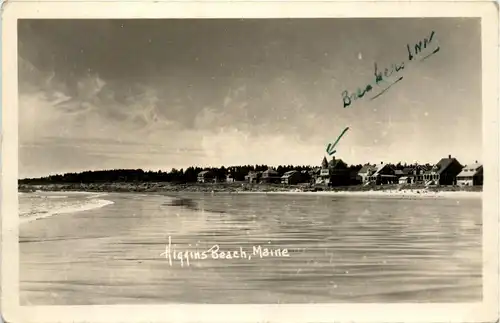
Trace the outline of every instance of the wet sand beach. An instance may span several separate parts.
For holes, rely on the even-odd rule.
[[[59,214],[20,224],[20,262],[21,305],[56,305],[194,303],[269,303],[402,302],[468,302],[481,300],[481,198],[448,198],[418,199],[393,198],[389,200],[376,196],[343,196],[304,194],[258,194],[194,193],[181,192],[173,194],[112,193],[97,198],[113,202],[97,208],[70,213]],[[206,259],[191,259],[189,266],[171,258],[172,263],[164,256],[170,237],[173,248],[180,252],[203,253],[217,246],[219,253],[245,250],[250,255],[255,247],[288,250],[289,256],[213,258],[209,251]]]

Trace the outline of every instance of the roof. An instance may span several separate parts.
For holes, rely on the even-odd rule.
[[[444,172],[447,168],[455,162],[457,163],[461,166],[457,159],[455,158],[442,158],[433,168],[432,170],[437,173],[440,174]]]
[[[397,169],[399,170],[395,170],[395,174],[398,175],[404,175],[405,174],[403,170],[401,170]]]
[[[371,176],[378,176],[381,171],[388,166],[389,166],[389,164],[383,163],[381,164],[379,164],[375,166],[376,168],[375,173]]]
[[[481,169],[483,164],[475,163],[474,164],[468,165],[465,166],[462,170],[457,176],[458,177],[468,177],[477,175],[477,174]]]
[[[299,173],[297,172],[299,171],[293,170],[287,172],[286,173],[285,171],[284,176],[289,176],[295,173]]]
[[[361,174],[368,173],[370,169],[371,170],[375,168],[374,166],[367,164],[369,165],[365,165],[359,170],[358,174]]]
[[[327,157],[324,157],[321,163],[321,167],[323,168],[327,168],[328,166],[328,162],[326,158]]]
[[[210,171],[204,170],[206,171],[202,171],[198,173],[198,176],[202,176],[210,174]]]
[[[403,174],[407,175],[412,173],[414,170],[414,169],[410,167],[407,167],[403,168]]]
[[[309,171],[309,173],[314,175],[315,174],[319,174],[321,170],[321,169],[320,167],[317,167],[313,168],[313,169]]]
[[[270,169],[268,169],[262,173],[265,173],[263,174],[274,175],[278,175],[278,172],[276,170],[272,169],[268,168]]]
[[[346,167],[346,165],[341,159],[337,159],[333,158],[328,164],[328,167],[331,168],[337,168],[338,166],[342,166]]]

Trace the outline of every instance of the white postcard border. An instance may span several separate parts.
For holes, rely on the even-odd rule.
[[[494,2],[422,2],[418,1],[408,2],[311,2],[186,2],[86,2],[82,1],[62,2],[20,2],[9,2],[3,7],[2,96],[1,212],[2,216],[2,313],[5,320],[15,322],[181,322],[331,322],[485,322],[498,320],[498,289],[499,169],[498,165],[499,155],[498,80],[499,71],[498,58],[498,8]],[[18,206],[17,185],[18,163],[17,19],[22,18],[219,18],[338,17],[342,18],[367,17],[482,17],[483,158],[486,177],[484,181],[483,204],[483,303],[446,304],[307,304],[263,305],[163,305],[55,306],[19,306],[19,279]]]

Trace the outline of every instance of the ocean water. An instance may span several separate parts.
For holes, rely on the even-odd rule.
[[[160,303],[262,303],[465,302],[480,301],[482,296],[481,222],[481,198],[420,198],[266,194],[207,194],[199,193],[170,195],[158,194],[111,194],[107,195],[38,193],[20,197],[21,216],[36,217],[36,221],[22,222],[20,229],[20,265],[21,305],[149,304]]]
[[[98,208],[114,203],[111,201],[98,198],[104,194],[92,193],[69,192],[61,193],[53,192],[55,193],[36,192],[38,193],[19,193],[19,214],[21,223],[33,221],[59,214],[70,213]]]

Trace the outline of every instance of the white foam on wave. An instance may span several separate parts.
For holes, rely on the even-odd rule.
[[[91,195],[89,195],[89,196],[85,198],[89,199],[96,198],[104,196],[106,196],[109,194],[107,193],[95,193],[91,192],[93,193],[86,193]]]
[[[61,214],[73,213],[77,212],[86,211],[94,209],[103,207],[115,203],[112,201],[100,199],[92,199],[90,200],[61,203],[58,205],[48,205],[44,204],[36,205],[31,204],[29,210],[21,210],[20,223],[26,223],[31,222],[36,220]]]
[[[59,191],[55,192],[49,192],[52,194],[56,194],[56,193],[60,194],[71,195],[89,195],[93,197],[103,196],[108,195],[108,193],[98,192],[77,191],[76,191]]]

